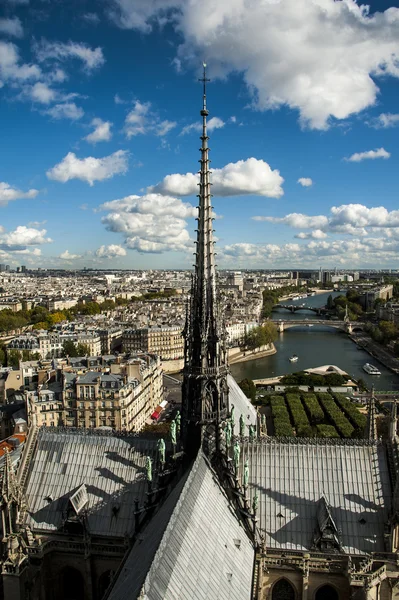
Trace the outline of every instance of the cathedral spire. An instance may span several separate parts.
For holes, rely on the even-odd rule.
[[[198,222],[195,257],[195,268],[192,283],[190,303],[184,332],[185,338],[185,359],[183,389],[183,435],[185,446],[192,445],[194,453],[199,446],[202,425],[212,424],[216,432],[227,411],[227,366],[224,324],[220,316],[217,293],[212,211],[209,150],[207,128],[207,120],[208,116],[206,86],[209,80],[206,73],[206,64],[203,64],[203,76],[199,79],[203,85],[203,100],[200,114],[202,118],[201,152],[199,177],[198,212]]]

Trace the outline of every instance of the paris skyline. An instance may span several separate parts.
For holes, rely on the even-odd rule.
[[[193,259],[201,99],[200,78],[203,60],[209,65],[208,108],[218,262],[220,268],[334,268],[395,268],[399,246],[399,218],[396,178],[399,116],[394,94],[398,92],[399,10],[397,1],[373,1],[369,9],[350,0],[243,1],[217,3],[177,0],[141,3],[135,0],[108,0],[102,3],[61,0],[55,4],[36,0],[5,0],[0,9],[0,126],[2,143],[0,158],[0,262],[31,267],[97,268],[190,268]]]

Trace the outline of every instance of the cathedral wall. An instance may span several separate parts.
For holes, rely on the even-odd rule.
[[[329,585],[336,589],[340,600],[347,600],[351,597],[351,593],[348,579],[345,575],[311,572],[307,582],[302,573],[298,570],[288,568],[275,569],[263,574],[261,589],[260,600],[272,600],[273,591],[273,587],[276,582],[282,578],[287,579],[294,587],[296,594],[295,600],[314,600],[318,589],[324,585]]]
[[[108,586],[111,579],[119,567],[123,557],[91,556],[85,558],[81,555],[69,553],[52,552],[44,556],[41,572],[42,572],[42,585],[45,591],[45,600],[63,600],[67,598],[65,587],[66,583],[70,581],[72,586],[74,585],[82,590],[82,600],[101,600]],[[77,600],[81,599],[77,594]]]

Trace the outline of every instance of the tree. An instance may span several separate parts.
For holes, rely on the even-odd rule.
[[[0,362],[1,366],[5,366],[6,362],[6,353],[4,345],[0,346]]]
[[[247,397],[248,398],[253,402],[255,401],[256,397],[256,387],[252,379],[242,379],[238,384],[241,389]]]
[[[15,369],[19,369],[20,353],[18,350],[9,350],[7,353],[7,366],[12,367]]]
[[[263,325],[262,327],[265,338],[265,344],[270,344],[277,340],[278,336],[278,333],[276,325],[271,321],[266,321]]]
[[[77,356],[89,356],[90,354],[90,347],[86,344],[82,343],[78,343],[76,347]]]
[[[63,351],[62,353],[65,358],[67,356],[72,357],[77,357],[78,355],[77,349],[74,343],[70,340],[66,340],[63,344]]]
[[[66,317],[64,313],[62,312],[55,312],[48,315],[48,321],[49,321],[51,325],[62,322],[62,321],[66,320]]]
[[[332,310],[334,307],[334,303],[332,295],[330,294],[327,300],[327,309]]]

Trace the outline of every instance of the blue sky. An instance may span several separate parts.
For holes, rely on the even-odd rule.
[[[399,234],[398,173],[399,2],[375,0],[368,7],[350,0],[106,0],[102,2],[75,0],[2,0],[0,8],[0,262],[33,267],[189,268],[192,262],[199,149],[198,129],[202,90],[197,80],[205,59],[212,82],[207,90],[219,267],[232,268],[368,268],[398,268]]]

